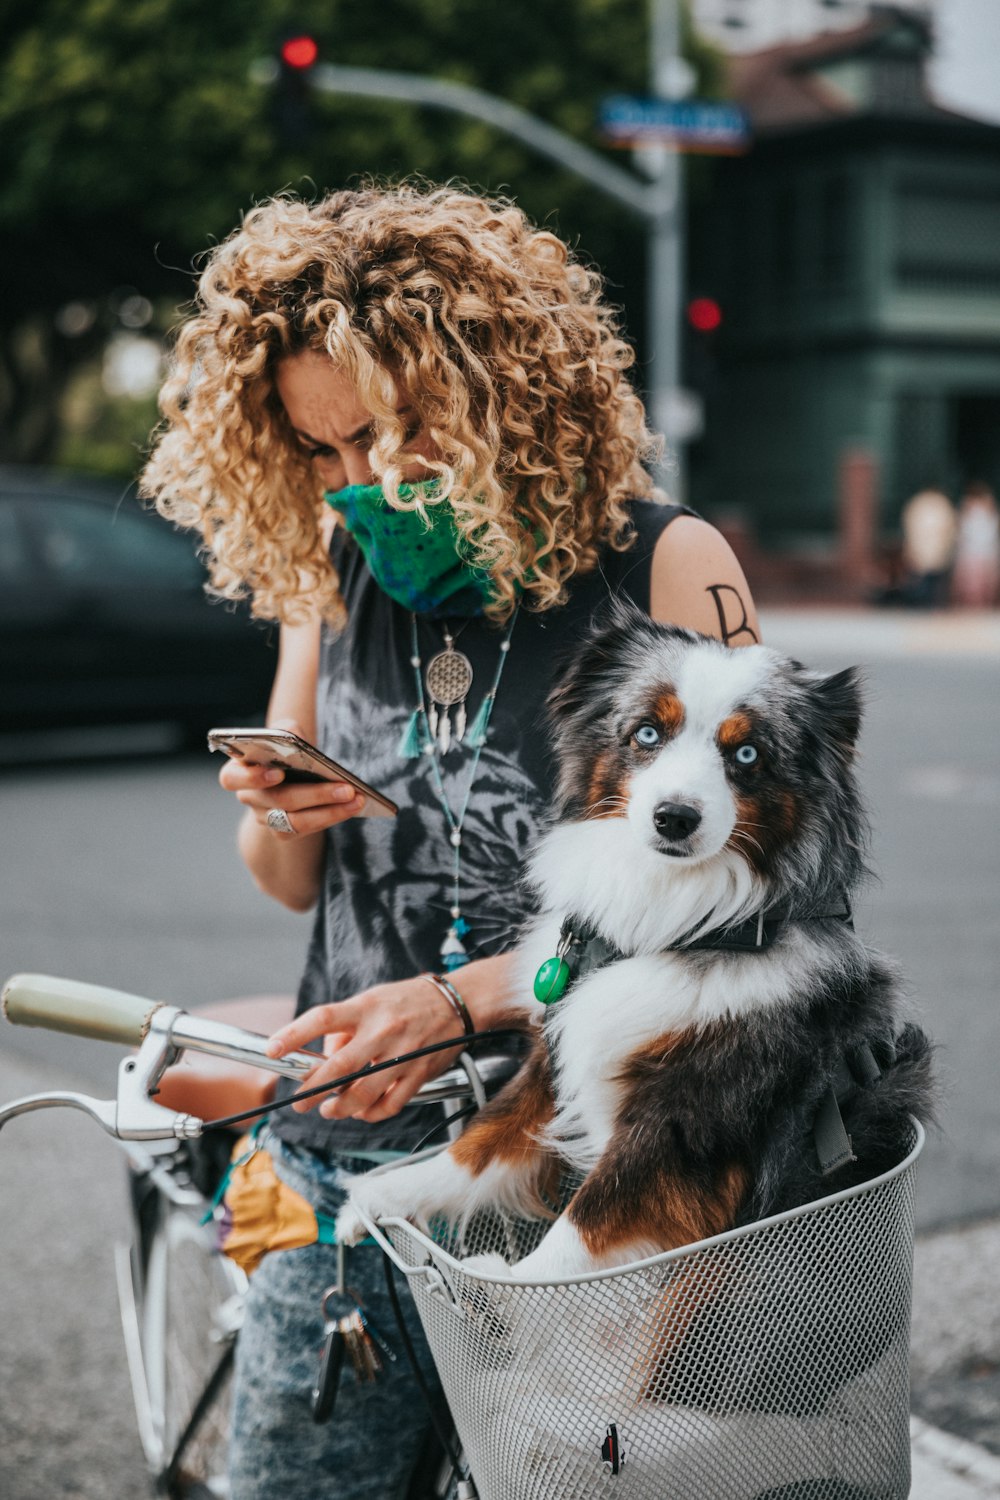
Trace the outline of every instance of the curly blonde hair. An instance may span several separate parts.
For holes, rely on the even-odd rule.
[[[293,434],[274,386],[276,362],[304,350],[325,352],[373,416],[372,472],[394,508],[450,503],[466,558],[494,578],[493,617],[507,617],[519,595],[538,610],[563,603],[568,579],[595,566],[601,545],[628,546],[626,499],[653,492],[646,464],[658,451],[626,373],[635,360],[613,310],[603,302],[601,277],[577,261],[557,236],[534,228],[515,205],[458,190],[406,184],[336,192],[313,204],[283,195],[253,209],[234,233],[209,254],[199,281],[194,315],[182,325],[160,403],[164,420],[142,478],[142,492],[175,524],[201,531],[215,591],[230,599],[251,595],[254,614],[291,621],[314,609],[337,626],[346,618],[338,579],[320,539],[323,502],[307,456]],[[425,462],[439,482],[429,499],[400,498],[407,435],[394,407],[400,388],[409,396],[439,457]]]

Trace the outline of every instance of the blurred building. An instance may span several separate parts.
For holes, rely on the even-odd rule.
[[[804,545],[806,537],[832,533],[838,512],[840,471],[846,454],[861,449],[872,456],[877,470],[881,531],[893,530],[907,495],[933,482],[952,490],[974,475],[1000,486],[1000,128],[944,110],[932,101],[925,78],[933,35],[928,20],[901,7],[882,7],[856,27],[730,57],[731,94],[749,112],[754,140],[749,154],[718,163],[710,196],[692,211],[690,292],[716,298],[724,317],[718,330],[690,335],[688,380],[703,389],[709,410],[705,437],[691,449],[691,500],[711,514],[739,505],[766,542]]]
[[[791,40],[814,36],[824,31],[854,26],[869,18],[878,7],[874,0],[689,0],[692,16],[700,33],[730,51],[755,50]],[[910,0],[909,8],[925,15],[933,11],[937,0]]]

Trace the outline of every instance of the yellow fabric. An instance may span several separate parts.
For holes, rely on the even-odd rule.
[[[287,1250],[315,1243],[320,1235],[315,1210],[304,1197],[278,1178],[269,1151],[257,1148],[245,1163],[234,1166],[224,1197],[226,1230],[219,1247],[249,1275],[253,1272],[265,1254],[273,1250]],[[253,1143],[249,1135],[241,1139],[234,1151],[235,1163],[251,1149]]]

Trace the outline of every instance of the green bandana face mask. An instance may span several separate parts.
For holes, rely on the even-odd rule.
[[[430,505],[426,511],[429,527],[419,512],[395,510],[388,504],[381,485],[356,485],[325,494],[325,499],[340,515],[346,528],[355,539],[378,586],[399,604],[414,612],[438,616],[480,614],[494,593],[489,574],[462,560],[460,537],[450,505]],[[403,500],[433,496],[436,480],[416,485],[401,485],[398,492]]]

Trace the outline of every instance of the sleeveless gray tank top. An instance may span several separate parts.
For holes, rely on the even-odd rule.
[[[416,703],[410,614],[379,589],[354,542],[338,531],[334,550],[349,620],[341,635],[323,631],[317,701],[319,747],[400,805],[397,819],[353,819],[327,833],[321,889],[296,1011],[343,1000],[370,986],[441,968],[440,945],[450,923],[453,853],[429,758],[402,759],[398,745]],[[660,535],[683,508],[636,500],[630,508],[635,540],[627,552],[605,549],[598,570],[572,581],[566,606],[540,613],[520,610],[462,829],[462,910],[471,928],[463,942],[472,960],[512,948],[529,905],[521,880],[525,856],[548,820],[555,777],[545,727],[544,703],[561,665],[597,609],[613,594],[623,594],[649,612],[651,556]],[[287,1141],[327,1154],[410,1149],[439,1118],[425,1106],[411,1106],[389,1121],[373,1124],[279,1111],[271,1118],[274,1131]],[[476,617],[448,621],[475,673],[467,704],[470,723],[493,680],[505,630]],[[440,760],[448,803],[457,810],[464,800],[473,751],[462,745]],[[416,622],[422,663],[444,647],[441,624],[422,616]],[[428,1004],[440,1003],[428,988]]]

